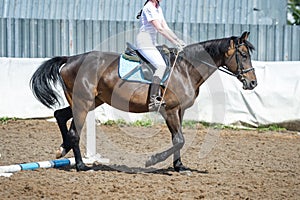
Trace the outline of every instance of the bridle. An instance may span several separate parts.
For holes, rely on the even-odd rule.
[[[221,71],[225,73],[235,77],[242,81],[243,81],[243,77],[242,75],[254,70],[256,70],[252,67],[248,69],[245,69],[242,63],[239,58],[238,53],[241,54],[242,54],[239,49],[239,47],[243,46],[243,45],[247,47],[248,48],[246,44],[244,43],[240,43],[242,44],[236,44],[235,47],[235,55],[238,71],[237,69],[237,73],[234,73],[229,70],[228,67],[224,66],[222,66],[218,67],[207,62],[203,60],[198,60],[202,63],[206,65]],[[234,57],[232,56],[231,56],[230,60]]]
[[[239,78],[237,79],[241,79],[243,74],[245,74],[251,71],[252,71],[256,70],[252,67],[247,69],[244,68],[243,64],[240,60],[238,54],[242,54],[239,49],[239,47],[244,46],[248,47],[247,46],[245,43],[240,43],[242,44],[236,44],[235,47],[235,55],[238,71],[237,69],[237,73],[234,73],[229,70],[226,66],[222,66],[218,68],[221,71],[230,75]],[[232,57],[229,59],[232,59],[233,55]]]

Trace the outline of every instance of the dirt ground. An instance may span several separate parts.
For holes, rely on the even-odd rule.
[[[95,162],[92,166],[93,171],[83,172],[77,172],[72,166],[58,169],[40,169],[33,171],[21,171],[8,178],[0,176],[0,199],[7,199],[300,199],[300,135],[296,132],[261,132],[254,130],[216,130],[200,126],[193,128],[184,129],[186,141],[185,147],[182,153],[182,159],[184,164],[191,169],[192,173],[184,174],[175,173],[172,169],[172,158],[150,168],[144,168],[144,164],[148,157],[154,153],[162,151],[170,147],[170,135],[165,125],[157,125],[151,128],[116,126],[97,126],[97,151],[104,157],[110,159],[110,164],[104,165]],[[54,159],[55,151],[61,143],[60,133],[55,123],[44,120],[16,120],[0,125],[0,165],[6,165],[50,160]],[[84,135],[81,144],[84,153]],[[67,156],[72,158],[72,151]]]

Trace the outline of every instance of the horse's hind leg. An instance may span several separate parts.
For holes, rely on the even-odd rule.
[[[67,121],[72,118],[72,110],[70,106],[69,107],[58,110],[54,112],[54,117],[55,117],[62,136],[63,142],[60,147],[56,154],[56,158],[60,158],[66,155],[71,149],[70,143],[68,142],[67,137],[68,132]]]
[[[79,146],[80,134],[79,134],[83,126],[84,120],[86,116],[87,112],[79,112],[77,108],[75,114],[76,122],[72,120],[69,131],[67,125],[67,121],[73,117],[73,113],[71,108],[69,105],[69,107],[55,111],[54,115],[62,135],[63,141],[59,151],[56,153],[57,158],[63,157],[65,155],[72,149],[73,149],[74,156],[76,161],[76,167],[77,171],[83,171],[91,169],[89,168],[83,163]]]
[[[94,101],[89,101],[91,100],[85,99],[75,98],[73,101],[73,105],[72,109],[73,113],[73,119],[70,128],[67,135],[67,139],[71,144],[72,149],[74,154],[76,165],[77,172],[78,171],[85,171],[91,169],[83,163],[82,156],[80,150],[79,144],[80,140],[80,135],[86,119],[87,113],[94,108]]]
[[[69,131],[67,135],[67,140],[72,143],[72,147],[75,159],[76,165],[76,170],[79,171],[85,171],[90,170],[90,168],[86,166],[83,162],[79,145],[80,138],[79,131],[77,131],[77,129],[75,125],[74,118],[71,123],[71,126]]]

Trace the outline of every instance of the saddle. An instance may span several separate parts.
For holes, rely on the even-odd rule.
[[[156,69],[145,57],[140,54],[137,48],[133,45],[127,42],[127,46],[125,51],[122,55],[122,59],[123,58],[126,60],[141,63],[135,68],[140,68],[143,74],[144,79],[150,81],[151,83],[153,76],[153,75]],[[164,77],[168,75],[170,71],[171,66],[170,65],[170,59],[171,53],[169,49],[166,45],[161,45],[163,46],[157,46],[158,51],[160,52],[165,62],[167,67],[165,72]],[[129,76],[131,75],[130,71],[127,75]],[[135,69],[131,71],[136,71],[136,69]]]

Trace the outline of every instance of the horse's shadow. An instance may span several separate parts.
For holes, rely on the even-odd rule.
[[[125,165],[108,165],[98,164],[94,164],[90,167],[92,168],[88,171],[94,171],[113,172],[120,172],[130,174],[143,174],[141,173],[150,174],[157,174],[162,175],[171,176],[175,173],[178,173],[171,167],[162,169],[152,168],[133,167],[129,167]],[[189,171],[193,173],[204,174],[208,174],[208,171],[203,171],[195,169],[189,169]],[[67,166],[69,167],[64,167],[60,168],[61,170],[70,171],[76,167],[72,166],[74,167]]]

